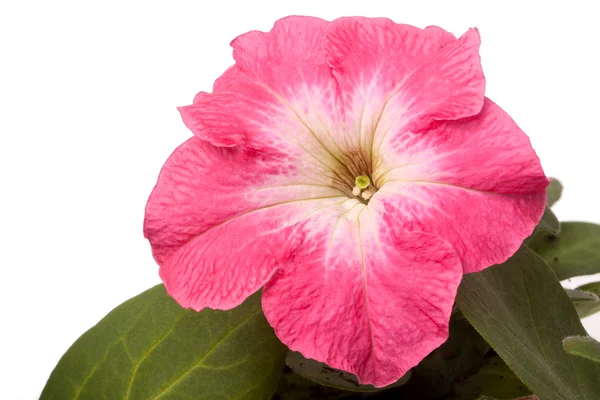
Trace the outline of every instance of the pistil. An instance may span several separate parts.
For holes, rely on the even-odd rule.
[[[376,188],[372,185],[369,177],[365,175],[360,175],[355,178],[355,185],[352,190],[352,194],[360,199],[365,203],[376,193]]]

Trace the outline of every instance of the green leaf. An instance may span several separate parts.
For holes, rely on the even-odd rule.
[[[591,315],[599,311],[600,311],[600,298],[595,294],[578,288],[578,290],[565,289],[569,297],[573,303],[575,307],[580,318],[583,318]]]
[[[465,316],[523,382],[544,400],[564,399],[600,399],[600,367],[590,361],[567,354],[562,347],[562,339],[567,336],[582,336],[586,333],[571,302],[554,274],[541,258],[526,247],[522,247],[516,254],[503,264],[491,267],[481,272],[465,275],[458,291],[457,303]]]
[[[597,363],[600,363],[600,343],[594,339],[590,337],[566,337],[563,342],[563,347],[565,351],[571,354],[591,360]]]
[[[557,218],[550,208],[546,207],[543,215],[541,219],[536,228],[536,229],[545,231],[555,235],[559,234],[561,226]]]
[[[555,235],[545,232],[541,232],[535,235],[529,243],[528,246],[543,258],[554,271],[560,281],[576,276],[594,274],[600,272],[600,225],[582,222],[566,222],[561,224],[561,231],[559,235]]]
[[[259,294],[253,295],[237,308],[229,311],[217,311],[206,309],[200,312],[183,309],[166,294],[163,285],[158,285],[118,306],[95,326],[81,336],[62,357],[51,375],[41,396],[41,400],[117,399],[121,400],[228,399],[270,399],[276,388],[283,368],[286,349],[277,339],[262,313]]]
[[[455,394],[452,400],[467,399],[475,399],[484,396],[500,400],[509,399],[513,399],[531,394],[531,390],[524,385],[521,381],[508,367],[500,357],[495,354],[487,358],[479,370],[464,380],[459,382],[455,386]]]
[[[561,197],[563,188],[559,180],[554,178],[550,178],[552,179],[549,185],[546,190],[547,194],[547,205],[550,207],[554,205]]]
[[[359,393],[350,391],[345,391],[326,386],[323,386],[296,373],[290,368],[286,366],[273,400],[330,400],[355,399]]]
[[[359,383],[357,377],[351,373],[333,368],[324,363],[305,358],[303,355],[297,352],[290,351],[286,358],[286,364],[296,373],[308,379],[321,385],[336,388],[342,390],[358,392],[376,392],[403,385],[409,380],[411,373],[410,371],[403,377],[393,384],[383,388],[377,388],[372,385],[363,385]]]

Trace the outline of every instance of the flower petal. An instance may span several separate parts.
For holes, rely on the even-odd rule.
[[[213,93],[198,93],[192,105],[180,108],[183,120],[196,136],[218,146],[229,146],[242,145],[262,151],[273,149],[286,148],[298,165],[318,166],[315,175],[329,174],[333,171],[346,169],[345,162],[342,158],[347,150],[356,150],[355,137],[352,130],[347,129],[337,103],[337,88],[321,46],[323,32],[327,22],[316,18],[306,17],[290,17],[278,21],[269,33],[253,31],[236,38],[232,43],[236,65],[228,70],[215,84]]]
[[[386,18],[347,17],[334,20],[328,26],[324,45],[329,63],[335,75],[343,86],[344,91],[358,87],[363,84],[376,80],[383,93],[390,94],[396,89],[416,70],[436,57],[444,47],[457,41],[451,33],[434,26],[421,29],[405,24],[397,24]]]
[[[430,181],[484,191],[507,194],[544,193],[549,180],[545,177],[538,157],[532,147],[528,137],[502,109],[486,97],[484,106],[478,115],[469,119],[441,122],[427,132],[413,132],[409,130],[399,131],[380,153],[383,167],[376,171],[374,179],[381,187],[384,183],[398,180],[405,181]]]
[[[379,153],[381,165],[374,173],[374,182],[380,189],[369,204],[384,217],[408,230],[423,231],[439,236],[453,244],[462,261],[464,273],[475,272],[504,261],[513,254],[538,223],[544,211],[548,181],[528,138],[501,108],[486,98],[481,112],[473,117],[455,121],[440,121],[426,132],[416,132],[406,129],[396,133]]]
[[[286,229],[321,209],[348,200],[342,193],[328,186],[306,181],[302,169],[289,164],[289,158],[283,153],[262,153],[241,147],[216,147],[202,140],[191,138],[176,150],[165,164],[148,202],[144,224],[144,233],[151,243],[154,256],[161,267],[161,275],[170,294],[183,306],[198,309],[205,307],[218,308],[230,308],[236,306],[266,282],[291,246]]]
[[[447,339],[448,323],[457,287],[462,275],[460,262],[450,245],[425,233],[414,232],[407,235],[390,225],[380,223],[372,218],[364,205],[359,204],[344,213],[333,212],[334,208],[307,222],[296,232],[307,240],[297,249],[293,263],[277,272],[265,287],[263,294],[263,307],[266,317],[280,339],[293,350],[301,352],[305,356],[357,375],[361,383],[382,387],[395,381]]]
[[[363,149],[370,149],[372,162],[376,167],[380,165],[378,152],[395,133],[409,127],[414,130],[424,129],[435,119],[457,119],[477,114],[483,105],[485,82],[478,53],[480,41],[478,31],[473,28],[458,39],[440,28],[430,27],[423,30],[408,25],[396,24],[386,19],[352,18],[342,18],[332,22],[328,28],[326,44],[328,58],[340,87],[340,92],[347,115],[353,116],[355,129],[360,132],[360,142]]]
[[[332,81],[322,45],[322,41],[325,30],[329,22],[318,18],[312,17],[291,16],[278,20],[270,32],[252,31],[237,37],[231,44],[234,50],[233,54],[237,66],[250,77],[253,81],[265,86],[285,99],[296,96],[296,89],[308,83],[316,83],[326,86]]]
[[[524,239],[530,235],[543,214],[545,203],[545,193],[511,194],[501,194],[468,189],[456,186],[431,182],[410,182],[396,181],[386,183],[371,199],[369,206],[378,217],[407,231],[423,231],[439,237],[451,243],[462,262],[464,273],[476,272],[496,264],[502,263],[517,251]]]

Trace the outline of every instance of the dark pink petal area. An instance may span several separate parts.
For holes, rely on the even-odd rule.
[[[294,257],[295,249],[302,238],[292,233],[295,224],[340,203],[340,198],[327,198],[292,201],[253,210],[218,225],[198,235],[176,251],[161,267],[160,274],[169,294],[184,307],[194,309],[198,311],[206,307],[226,310],[238,306],[250,295],[263,286],[277,269],[288,264]]]
[[[293,350],[337,368],[356,374],[361,383],[382,387],[395,381],[447,339],[448,323],[457,287],[462,275],[460,262],[450,245],[427,234],[415,232],[406,234],[370,216],[370,212],[360,205],[338,215],[329,212],[304,224],[297,232],[310,239],[300,245],[293,263],[275,274],[263,291],[263,307],[266,316],[279,338]]]
[[[161,267],[161,275],[170,294],[184,306],[199,309],[206,307],[219,308],[230,308],[242,302],[244,298],[262,286],[279,264],[279,257],[286,257],[284,244],[288,239],[287,226],[293,225],[324,208],[348,199],[337,190],[328,186],[306,181],[302,171],[290,164],[287,156],[275,153],[263,154],[250,149],[217,147],[196,138],[191,138],[174,152],[164,166],[146,207],[144,233],[151,243],[154,256]]]

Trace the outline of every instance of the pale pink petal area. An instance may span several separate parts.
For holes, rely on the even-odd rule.
[[[430,235],[417,232],[405,233],[372,217],[364,205],[358,204],[344,213],[328,211],[302,225],[295,232],[306,239],[298,248],[294,259],[287,268],[279,270],[266,285],[263,294],[263,309],[268,320],[281,340],[293,350],[337,368],[356,374],[360,382],[381,387],[393,383],[447,339],[448,323],[457,287],[462,275],[460,261],[449,244]]]
[[[264,153],[241,147],[216,147],[198,138],[191,138],[177,149],[166,162],[147,204],[144,226],[144,233],[151,243],[154,256],[161,267],[161,275],[169,292],[180,304],[197,309],[205,307],[218,308],[231,308],[262,286],[279,264],[278,255],[284,256],[286,249],[283,245],[287,240],[286,226],[295,224],[323,208],[349,200],[339,190],[306,179],[301,168],[291,164],[286,154],[274,152]]]
[[[424,231],[451,243],[462,262],[464,273],[476,272],[496,264],[502,263],[517,251],[524,239],[530,235],[544,212],[546,196],[545,192],[518,194],[502,194],[463,188],[447,184],[430,182],[410,182],[397,181],[386,183],[369,202],[369,209],[384,223],[391,224],[404,231]]]
[[[386,182],[401,181],[419,181],[443,183],[466,188],[505,194],[521,194],[536,193],[541,196],[548,184],[539,159],[532,147],[528,137],[504,111],[490,100],[486,99],[482,112],[475,117],[458,121],[442,121],[426,132],[412,132],[408,130],[397,133],[379,153],[384,165],[374,171],[374,179],[381,188]]]

